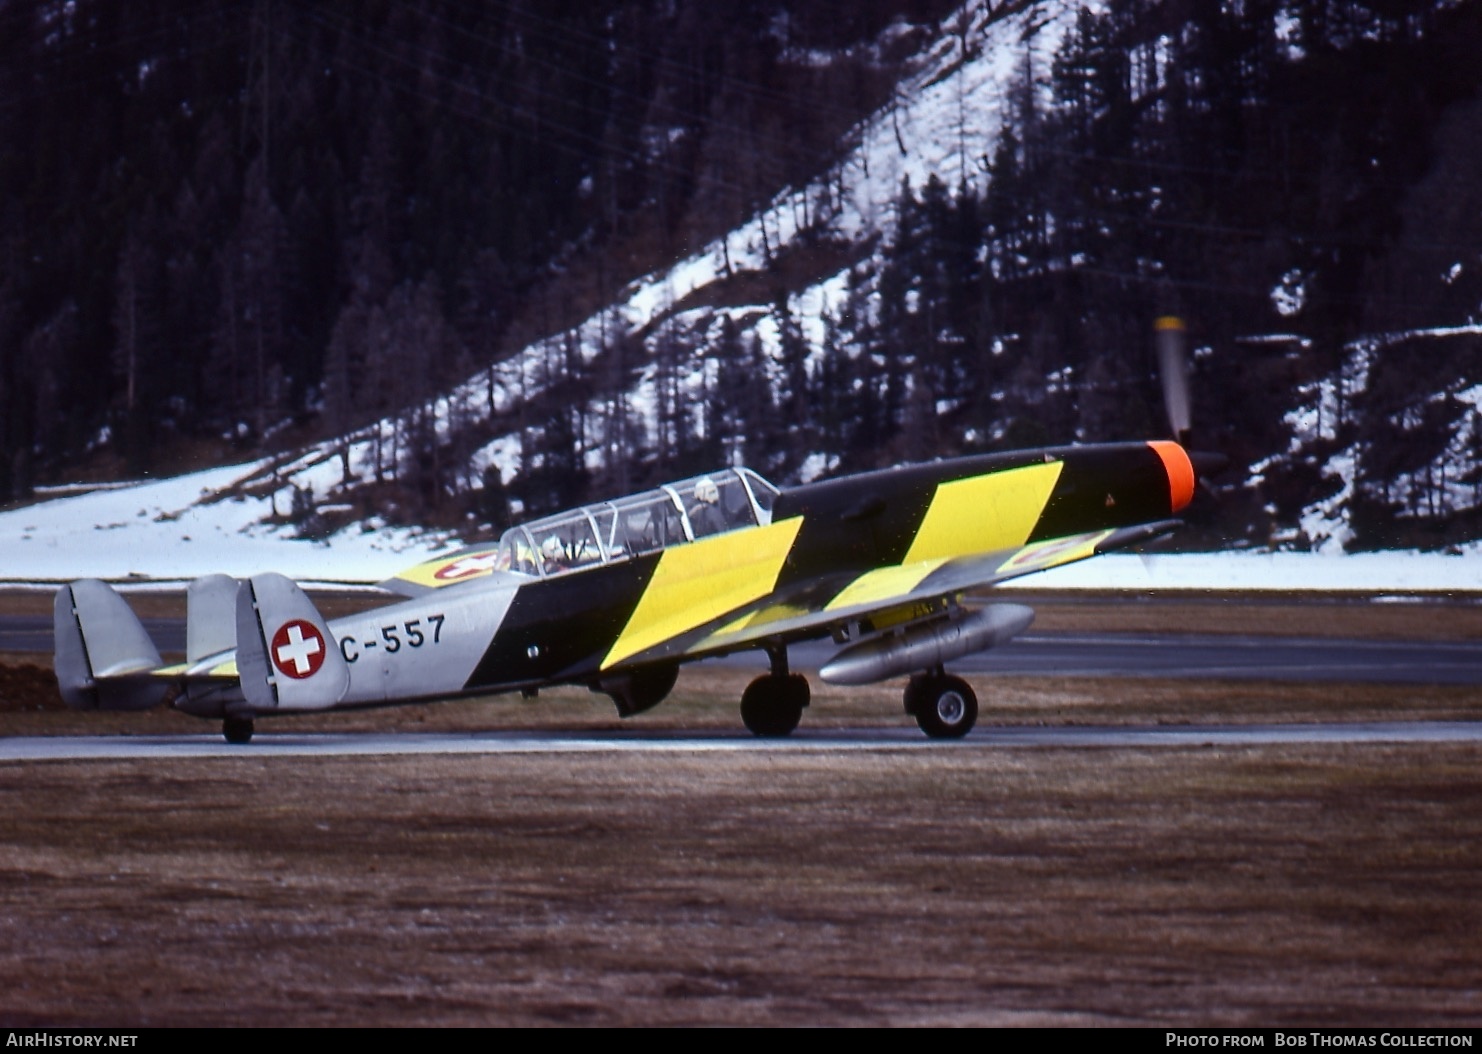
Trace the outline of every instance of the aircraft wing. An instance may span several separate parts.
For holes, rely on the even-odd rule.
[[[1182,524],[1170,521],[1077,534],[993,552],[927,560],[873,569],[861,573],[825,576],[802,583],[785,592],[774,592],[724,617],[678,631],[660,643],[629,654],[610,654],[604,667],[697,657],[734,651],[775,640],[786,641],[821,636],[842,625],[868,619],[878,626],[910,621],[941,609],[932,604],[972,591],[989,588],[1007,580],[1121,549],[1167,534]]]

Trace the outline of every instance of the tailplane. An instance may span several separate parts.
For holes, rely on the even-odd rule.
[[[128,603],[103,581],[87,579],[63,587],[57,594],[54,607],[55,669],[62,698],[70,708],[85,710],[144,710],[163,703],[170,683],[154,674],[163,665],[157,648]]]

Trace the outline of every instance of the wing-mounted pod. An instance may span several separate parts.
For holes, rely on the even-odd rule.
[[[56,596],[54,607],[55,667],[61,696],[70,708],[86,710],[146,710],[162,702],[169,688],[169,681],[153,675],[162,664],[157,648],[128,603],[103,581],[87,579],[63,587]]]
[[[236,656],[241,689],[249,710],[255,713],[319,710],[334,706],[346,693],[350,680],[349,669],[327,624],[307,595],[293,582],[279,574],[256,575],[240,584],[236,598]]]
[[[938,619],[884,634],[845,649],[819,670],[822,679],[832,684],[847,685],[869,684],[897,675],[936,668],[957,658],[985,650],[1007,642],[1030,625],[1034,617],[1033,609],[1021,604],[996,603],[964,616]]]

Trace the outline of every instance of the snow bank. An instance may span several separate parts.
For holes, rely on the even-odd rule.
[[[1059,568],[1006,584],[1004,588],[1137,591],[1158,590],[1221,591],[1350,591],[1373,593],[1456,595],[1482,593],[1482,558],[1475,556],[1404,552],[1349,554],[1231,552],[1225,553],[1149,555],[1114,554]]]
[[[110,580],[151,579],[187,579],[216,571],[240,577],[271,570],[305,581],[376,582],[448,546],[446,537],[395,529],[349,529],[319,543],[294,538],[292,528],[265,526],[260,521],[273,515],[275,497],[242,495],[237,487],[262,475],[269,463],[253,462],[54,500],[0,514],[0,582],[60,582],[88,576]],[[288,512],[288,500],[279,492],[276,512]]]

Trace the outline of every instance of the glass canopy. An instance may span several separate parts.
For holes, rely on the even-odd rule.
[[[501,537],[499,567],[528,575],[549,576],[616,561],[723,532],[769,523],[778,489],[747,468],[713,472],[612,501],[599,502],[512,528]]]

